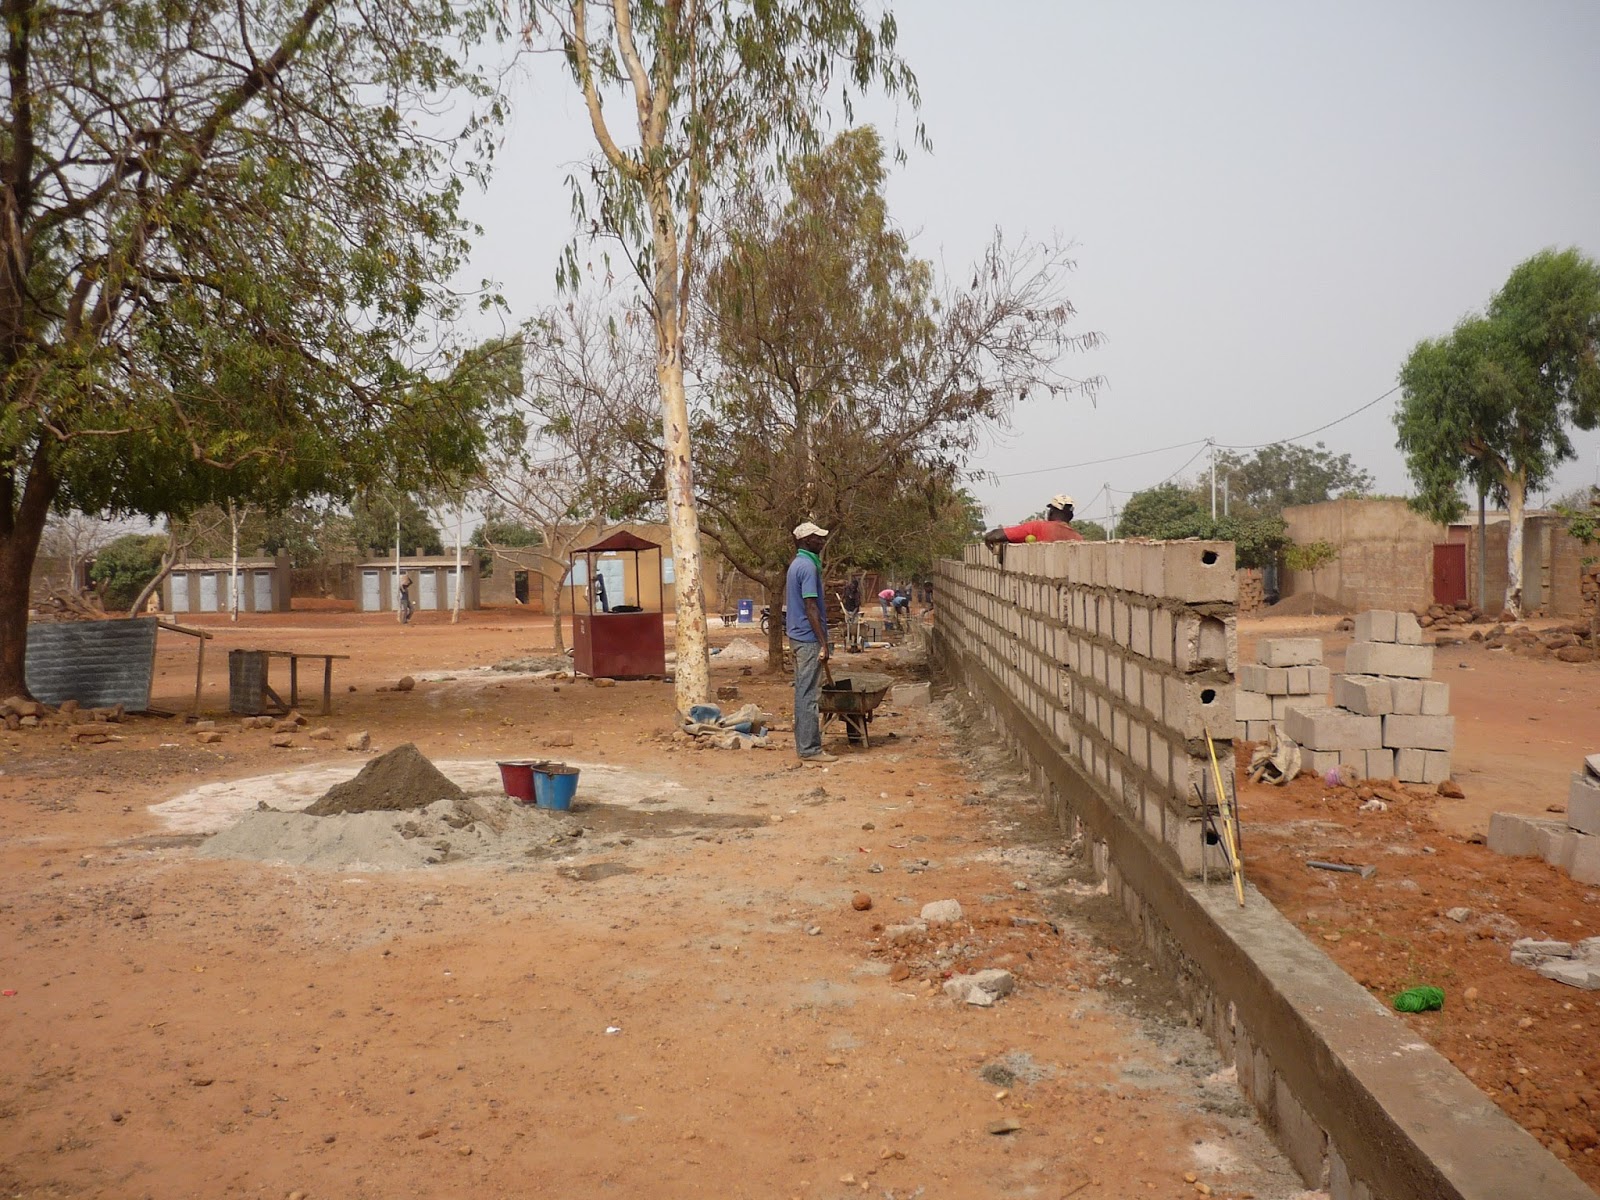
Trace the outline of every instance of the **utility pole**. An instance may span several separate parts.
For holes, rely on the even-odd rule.
[[[1114,494],[1111,489],[1109,483],[1104,485],[1108,503],[1108,540],[1116,540],[1116,523],[1117,515]]]
[[[1212,439],[1207,439],[1211,452],[1211,464],[1210,468],[1211,482],[1211,517],[1214,522],[1217,518],[1217,488],[1216,465],[1216,445]]]

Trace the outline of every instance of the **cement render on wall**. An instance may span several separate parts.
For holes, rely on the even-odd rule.
[[[1075,718],[1059,725],[1075,706],[1050,697],[1082,693],[1123,712],[1133,705],[1130,664],[1139,668],[1139,704],[1144,704],[1146,668],[1165,679],[1231,673],[1235,654],[1227,599],[1199,599],[1192,564],[1212,543],[1009,547],[1005,572],[980,547],[940,568],[941,608],[933,643],[936,664],[1021,756],[1066,832],[1082,832],[1094,848],[1095,862],[1145,941],[1176,980],[1191,1010],[1238,1072],[1239,1084],[1309,1184],[1327,1189],[1335,1200],[1489,1200],[1525,1196],[1553,1200],[1593,1200],[1593,1192],[1330,960],[1251,888],[1240,910],[1229,888],[1185,878],[1179,847],[1165,836],[1169,819],[1182,828],[1193,822],[1171,787],[1152,792],[1163,807],[1160,833],[1143,818],[1152,793],[1142,772],[1137,811],[1108,768],[1119,757],[1112,715],[1111,749],[1104,749],[1104,727]],[[1124,642],[1113,602],[1109,637],[1077,623],[1077,598],[1114,600],[1152,612],[1209,612],[1227,632],[1222,666],[1192,652],[1200,643],[1173,641],[1173,661],[1133,650],[1132,619]],[[1121,693],[1099,678],[1095,648],[1123,667]],[[1150,738],[1173,732],[1162,718],[1145,710]]]

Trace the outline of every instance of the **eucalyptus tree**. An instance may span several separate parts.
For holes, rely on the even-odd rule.
[[[599,152],[588,168],[571,176],[579,234],[614,241],[642,285],[654,330],[666,507],[676,569],[676,701],[681,712],[709,698],[708,649],[691,418],[684,380],[686,327],[694,295],[709,209],[732,182],[818,145],[825,104],[837,98],[848,115],[853,99],[871,87],[918,102],[916,79],[897,52],[897,24],[887,11],[874,19],[863,0],[525,0],[530,40],[561,53],[585,104]],[[575,244],[562,261],[560,281],[576,290],[584,273]]]
[[[1482,494],[1493,493],[1506,504],[1509,521],[1506,609],[1520,617],[1523,597],[1523,517],[1527,493],[1545,485],[1561,463],[1575,457],[1569,430],[1600,427],[1600,265],[1573,249],[1542,251],[1518,266],[1490,301],[1484,314],[1466,317],[1448,337],[1422,341],[1411,353],[1399,374],[1404,398],[1395,415],[1399,444],[1418,492],[1414,505],[1438,521],[1454,520],[1462,512],[1462,483],[1470,483]]]
[[[471,459],[479,448],[482,395],[461,382],[449,326],[457,302],[447,283],[462,261],[468,230],[457,212],[462,188],[493,149],[495,99],[468,67],[470,44],[497,21],[496,5],[425,0],[189,0],[83,0],[78,4],[8,0],[6,11],[7,100],[0,123],[0,696],[24,690],[27,579],[50,510],[181,516],[202,504],[237,498],[276,508],[308,495],[344,496],[379,479],[415,479]]]

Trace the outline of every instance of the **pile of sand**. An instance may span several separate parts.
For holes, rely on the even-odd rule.
[[[1307,592],[1283,599],[1278,603],[1262,610],[1262,615],[1271,617],[1288,616],[1326,616],[1349,615],[1352,611],[1348,606],[1328,597]]]
[[[767,658],[767,651],[745,638],[736,638],[722,648],[716,656],[716,661],[721,663],[732,662],[765,662]]]
[[[410,743],[406,743],[368,762],[354,779],[331,788],[319,799],[302,810],[305,814],[318,817],[347,813],[410,811],[424,809],[441,800],[457,803],[465,799],[466,793],[445,776]]]
[[[279,811],[265,803],[196,848],[199,857],[248,859],[297,865],[363,870],[406,869],[469,859],[509,860],[536,856],[558,842],[571,823],[567,817],[519,805],[503,794],[468,795],[408,742],[368,762],[355,778],[335,785],[301,811]]]

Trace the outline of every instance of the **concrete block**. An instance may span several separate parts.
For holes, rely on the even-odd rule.
[[[1247,722],[1243,722],[1244,732],[1238,739],[1255,743],[1264,743],[1269,739],[1272,722],[1266,721],[1253,720]]]
[[[1142,570],[1142,585],[1140,589],[1146,596],[1159,597],[1167,595],[1164,547],[1156,544],[1145,544],[1140,547],[1140,555]]]
[[[1318,776],[1324,775],[1330,770],[1337,768],[1340,764],[1339,751],[1326,751],[1312,750],[1302,752],[1302,768]]]
[[[1430,679],[1433,669],[1433,647],[1375,643],[1356,643],[1351,646],[1346,655],[1346,671],[1352,674],[1391,676],[1418,679]]]
[[[1145,710],[1158,722],[1164,721],[1164,698],[1163,675],[1152,667],[1141,667],[1143,702]]]
[[[1312,666],[1307,668],[1309,677],[1309,687],[1308,694],[1315,695],[1325,695],[1329,692],[1331,684],[1331,670],[1324,666]]]
[[[1390,679],[1391,703],[1391,712],[1402,715],[1420,715],[1422,710],[1423,681],[1414,679]]]
[[[1279,695],[1269,697],[1272,705],[1272,716],[1274,720],[1281,721],[1286,720],[1288,711],[1292,707],[1307,709],[1328,707],[1327,697],[1323,695]]]
[[[1235,719],[1241,721],[1273,720],[1272,698],[1263,693],[1236,689],[1234,697],[1235,701]]]
[[[1395,778],[1407,783],[1425,783],[1427,751],[1412,749],[1402,749],[1395,752]]]
[[[1573,851],[1571,864],[1568,870],[1574,880],[1587,885],[1600,884],[1600,837],[1587,835],[1572,831]]]
[[[1355,675],[1341,675],[1333,681],[1333,697],[1335,704],[1358,714],[1370,716],[1384,716],[1392,711],[1393,691],[1390,681],[1375,676]]]
[[[1540,829],[1560,830],[1566,828],[1563,822],[1505,812],[1496,812],[1491,815],[1487,844],[1492,852],[1511,857],[1534,857],[1540,855]]]
[[[1570,874],[1578,845],[1579,839],[1585,836],[1569,828],[1563,828],[1552,822],[1549,828],[1542,827],[1536,831],[1537,856],[1542,858],[1546,863]]]
[[[1230,542],[1184,541],[1163,543],[1165,596],[1187,603],[1236,602],[1237,594],[1235,546]]]
[[[1198,680],[1180,676],[1167,676],[1164,681],[1164,724],[1184,739],[1203,738],[1208,731],[1214,739],[1231,736],[1234,718],[1235,699],[1232,685],[1210,680]]]
[[[1299,696],[1309,694],[1311,690],[1309,667],[1302,666],[1287,668],[1287,688],[1288,694]]]
[[[1437,784],[1451,778],[1451,752],[1427,750],[1423,752],[1425,757],[1424,782]]]
[[[1384,780],[1396,778],[1396,753],[1390,749],[1370,749],[1365,752],[1365,778],[1372,780]]]
[[[1373,610],[1357,614],[1354,619],[1353,641],[1358,642],[1394,643],[1396,639],[1396,615],[1395,611]]]
[[[1274,1120],[1280,1143],[1292,1163],[1303,1179],[1313,1181],[1323,1180],[1328,1140],[1325,1132],[1294,1095],[1280,1074],[1275,1081]]]
[[[1396,612],[1396,629],[1395,640],[1397,644],[1413,646],[1422,644],[1422,631],[1419,623],[1415,615],[1409,612]]]
[[[1129,637],[1128,644],[1133,654],[1142,658],[1150,657],[1151,639],[1151,613],[1147,606],[1135,603],[1129,606]],[[1142,550],[1148,547],[1136,547]]]
[[[1259,640],[1257,648],[1257,660],[1270,667],[1289,667],[1307,665],[1319,665],[1322,660],[1323,645],[1320,638],[1274,638]]]
[[[1259,663],[1241,664],[1237,676],[1237,684],[1241,691],[1246,691],[1265,694],[1268,690],[1266,684],[1268,668]]]
[[[1383,718],[1360,715],[1341,708],[1296,707],[1290,708],[1284,722],[1285,734],[1301,746],[1316,750],[1361,750],[1382,748]]]
[[[1573,773],[1569,789],[1567,823],[1569,827],[1584,834],[1600,835],[1600,780],[1596,780],[1583,773]]]
[[[1541,963],[1535,968],[1540,975],[1550,979],[1589,991],[1600,991],[1600,967],[1590,963],[1570,960],[1554,960]]]
[[[1152,614],[1152,625],[1150,657],[1155,661],[1168,665],[1174,664],[1175,629],[1175,616],[1171,609],[1157,607]]]
[[[1444,716],[1449,714],[1449,684],[1437,681],[1423,681],[1421,688],[1421,715]]]
[[[1391,748],[1448,751],[1454,748],[1455,717],[1391,715],[1382,718],[1383,732],[1382,746]]]

